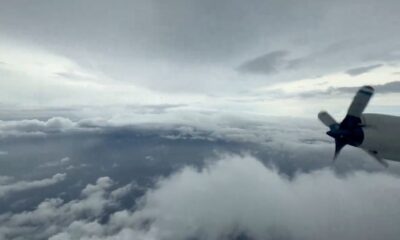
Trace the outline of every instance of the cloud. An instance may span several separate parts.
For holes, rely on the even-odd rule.
[[[0,185],[3,185],[7,184],[13,180],[13,177],[5,176],[0,176]]]
[[[131,218],[138,222],[147,220],[152,223],[146,232],[149,238],[154,237],[158,239],[186,239],[190,238],[213,239],[222,239],[233,238],[245,233],[250,239],[311,239],[315,238],[334,239],[374,239],[384,236],[385,239],[396,239],[400,230],[394,225],[387,222],[397,222],[400,218],[399,211],[393,212],[400,198],[398,191],[399,178],[383,174],[371,174],[364,172],[356,172],[340,178],[327,169],[305,174],[300,173],[291,181],[280,175],[275,170],[267,168],[255,159],[251,157],[226,156],[220,161],[200,171],[188,168],[161,182],[156,189],[147,193],[141,209],[134,213]]]
[[[313,91],[305,92],[298,94],[302,97],[306,97],[325,96],[330,96],[340,94],[354,94],[359,90],[360,86],[356,86],[358,87],[329,87],[327,90],[323,91]],[[376,90],[374,91],[378,94],[385,94],[396,93],[400,92],[400,81],[391,81],[393,82],[389,82],[382,84],[374,85],[370,85]]]
[[[241,1],[186,1],[174,0],[167,3],[160,1],[148,2],[121,0],[111,6],[106,0],[90,1],[84,3],[76,1],[34,4],[27,2],[6,2],[0,12],[0,22],[3,34],[2,42],[11,42],[13,46],[5,49],[17,49],[21,54],[24,44],[32,46],[24,58],[31,59],[34,51],[43,47],[60,64],[52,64],[44,69],[35,61],[15,61],[15,67],[20,62],[30,70],[17,82],[18,76],[9,73],[6,79],[11,79],[6,86],[10,93],[4,100],[11,98],[16,102],[28,103],[39,100],[29,91],[20,91],[32,79],[32,72],[41,73],[51,69],[49,84],[57,82],[52,88],[39,89],[43,105],[49,100],[92,104],[105,103],[118,103],[129,98],[136,102],[158,99],[160,92],[195,94],[214,94],[231,96],[244,89],[250,90],[265,84],[265,78],[248,74],[237,74],[235,66],[241,66],[244,71],[270,74],[269,82],[294,81],[331,73],[342,72],[350,67],[368,65],[379,61],[397,63],[399,58],[397,53],[399,38],[396,21],[400,5],[394,1],[388,0],[383,3],[375,0],[367,0],[325,2],[311,0],[306,4],[295,2],[254,0],[250,5]],[[115,85],[123,82],[128,83],[116,92],[114,88],[106,87],[104,92],[99,84],[88,84],[95,79],[101,82],[105,80]],[[145,94],[136,97],[147,88],[154,90],[154,97],[147,98]],[[281,55],[269,55],[283,50],[291,53],[288,59]],[[140,86],[140,91],[127,92],[127,86]],[[55,63],[45,57],[43,63]],[[84,11],[88,5],[92,8],[90,13]],[[176,104],[176,98],[168,103]],[[32,84],[30,90],[39,84]],[[9,58],[0,60],[10,62]],[[88,96],[97,100],[91,101]],[[10,58],[17,54],[11,53]]]
[[[392,93],[396,93],[400,92],[400,81],[394,81],[383,84],[375,85],[372,85],[372,87],[374,87],[376,93],[383,94]],[[337,88],[333,88],[330,90],[334,92],[336,91],[340,93],[340,92],[347,93],[352,93],[356,92],[359,88],[360,87],[341,87]]]
[[[13,135],[17,136],[22,134],[35,135],[40,135],[48,133],[58,133],[67,131],[73,129],[76,125],[70,119],[61,117],[52,117],[46,121],[36,120],[38,119],[28,120],[1,121],[0,122],[0,135],[4,136]]]
[[[128,184],[111,192],[111,196],[114,198],[118,199],[123,197],[127,195],[132,191],[133,187],[133,185],[132,184]]]
[[[115,190],[115,182],[106,177],[99,178],[95,184],[86,186],[82,191],[81,198],[64,203],[61,199],[47,199],[34,210],[21,213],[0,215],[0,236],[5,238],[22,239],[27,235],[32,239],[48,238],[53,240],[86,239],[139,239],[146,240],[155,239],[176,240],[193,238],[210,240],[219,239],[318,239],[396,239],[400,233],[396,223],[400,221],[400,212],[396,210],[400,199],[400,178],[388,174],[357,171],[339,177],[331,169],[324,169],[307,173],[297,173],[293,179],[289,179],[273,168],[267,167],[252,156],[222,155],[218,161],[214,161],[200,170],[188,166],[167,178],[162,179],[139,200],[134,208],[113,210],[108,207],[118,202],[115,192],[129,194],[128,185]]]
[[[293,99],[301,100],[299,99],[314,101],[317,99],[322,100],[333,99],[333,101],[337,100],[338,98],[343,99],[343,95],[353,95],[359,90],[361,86],[366,84],[361,84],[357,86],[347,87],[332,86],[324,89],[312,90],[300,90],[296,92],[287,92],[281,89],[266,91],[270,94],[274,94],[275,99]],[[373,87],[375,90],[375,94],[386,97],[385,94],[391,94],[400,92],[400,81],[392,81],[381,84],[367,84]],[[381,101],[381,105],[376,110],[380,111],[385,110],[385,106],[386,104],[390,107],[387,101],[390,101],[390,95],[389,98],[386,98]],[[392,109],[392,110],[387,113],[389,114],[396,115],[398,111]],[[332,105],[331,108],[335,108],[335,105]],[[396,103],[395,99],[392,100]]]
[[[84,166],[89,166],[104,173],[114,173],[119,169],[126,171],[126,164],[131,167],[141,165],[146,168],[164,163],[167,167],[158,167],[148,171],[153,174],[168,173],[186,164],[204,165],[204,156],[214,155],[220,151],[230,151],[238,153],[242,151],[248,151],[254,154],[265,162],[275,162],[283,172],[291,175],[298,169],[317,169],[330,164],[324,159],[331,159],[331,155],[333,146],[332,141],[325,133],[327,129],[315,119],[304,119],[284,117],[270,117],[252,114],[244,114],[216,111],[192,111],[175,109],[161,113],[129,113],[111,118],[99,118],[71,121],[75,127],[65,131],[55,132],[43,130],[44,134],[37,138],[23,132],[19,133],[18,138],[5,136],[3,140],[10,151],[21,153],[28,149],[29,156],[34,158],[37,162],[29,161],[39,171],[60,171],[64,169],[72,173],[79,173],[96,177],[98,172],[81,171]],[[365,165],[368,155],[355,149],[349,148],[350,165],[343,165],[343,171],[356,168],[380,170],[380,166],[373,163]],[[35,143],[38,138],[47,148],[52,150],[47,157],[40,155],[40,149]],[[188,153],[185,148],[189,148],[196,152],[195,159],[190,159],[188,164],[185,160]],[[70,156],[73,160],[68,164],[62,164],[59,159],[64,156]],[[150,139],[158,139],[157,148],[154,153],[148,149],[156,144]],[[180,161],[165,162],[163,158],[170,158],[169,154]],[[21,155],[11,155],[9,161],[13,160],[18,161]],[[129,147],[135,138],[141,144]],[[14,141],[21,142],[21,146],[12,147]],[[163,148],[173,148],[167,154]],[[93,153],[98,154],[98,158],[93,159]]]
[[[375,65],[371,65],[362,67],[353,68],[346,71],[347,74],[351,76],[356,76],[372,71],[372,70],[380,67],[384,65],[382,64],[373,64]]]
[[[280,50],[282,51],[274,51],[258,57],[256,58],[243,63],[243,64],[238,67],[238,70],[242,72],[249,73],[250,73],[273,74],[283,67],[283,65],[285,62],[285,57],[289,54],[285,51]]]
[[[74,168],[76,166],[71,165],[67,165],[70,163],[71,159],[69,157],[65,157],[60,160],[58,161],[51,161],[44,164],[40,165],[40,167],[56,167],[65,166],[67,170],[70,169]]]
[[[118,116],[111,118],[91,118],[74,121],[68,118],[58,117],[54,117],[47,120],[24,120],[0,121],[0,137],[6,138],[10,136],[41,136],[59,134],[84,133],[100,133],[118,131],[136,131],[145,134],[151,134],[155,133],[159,136],[170,139],[202,139],[212,141],[222,140],[236,142],[249,142],[262,144],[268,142],[286,142],[290,141],[297,142],[301,142],[301,139],[321,139],[321,134],[314,130],[313,122],[308,120],[300,122],[295,118],[273,117],[269,117],[253,114],[243,114],[215,111],[198,111],[184,110],[171,106],[167,106],[143,111],[130,111],[124,115]]]
[[[63,158],[59,161],[63,164],[70,162],[71,158],[70,160],[70,157],[65,157]]]
[[[67,174],[63,173],[58,173],[53,176],[54,177],[39,180],[27,181],[21,181],[12,183],[8,183],[3,181],[0,181],[0,198],[3,198],[8,196],[9,194],[17,192],[29,190],[39,188],[41,188],[53,185],[65,180]]]
[[[79,223],[80,218],[88,221],[100,218],[108,206],[114,203],[112,199],[107,199],[108,192],[114,186],[114,182],[109,177],[99,177],[95,184],[89,184],[82,190],[80,199],[73,200],[69,202],[65,202],[59,198],[55,198],[47,199],[41,203],[32,211],[27,211],[15,214],[6,214],[0,215],[0,222],[2,223],[0,229],[0,237],[3,239],[25,239],[28,235],[30,239],[44,239],[60,231],[69,225],[73,226]],[[95,222],[90,225],[95,225]]]

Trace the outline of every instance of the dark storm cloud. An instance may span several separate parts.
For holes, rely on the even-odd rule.
[[[380,67],[384,65],[381,64],[376,64],[368,66],[354,68],[347,70],[346,73],[351,76],[356,76],[372,71],[372,70]]]

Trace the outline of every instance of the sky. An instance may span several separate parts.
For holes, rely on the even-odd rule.
[[[341,91],[315,96],[317,92],[344,87],[358,87],[362,85],[380,85],[398,81],[399,43],[400,37],[397,29],[400,19],[396,16],[400,5],[395,1],[301,1],[168,1],[118,1],[111,3],[107,1],[42,1],[35,2],[21,0],[17,1],[2,1],[0,16],[0,68],[2,79],[0,88],[4,90],[1,99],[2,109],[32,109],[36,110],[68,108],[78,111],[84,107],[105,107],[110,109],[114,106],[144,105],[187,104],[188,108],[254,112],[268,115],[313,117],[322,107],[337,113],[344,113],[351,94],[343,95]],[[376,112],[398,113],[398,95],[394,92],[378,93],[370,109]]]
[[[336,163],[332,165],[333,141],[325,135],[326,129],[317,119],[319,110],[327,110],[338,120],[343,118],[355,92],[363,85],[372,85],[376,92],[365,112],[400,115],[400,16],[400,2],[393,0],[353,0],[349,1],[291,0],[173,0],[169,1],[43,0],[0,0],[0,239],[102,240],[123,239],[153,240],[218,239],[397,239],[400,234],[397,224],[400,220],[399,204],[400,166],[393,161],[386,170],[358,148],[345,147]]]

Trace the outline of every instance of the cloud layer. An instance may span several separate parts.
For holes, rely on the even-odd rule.
[[[291,181],[280,175],[274,170],[267,168],[252,157],[227,156],[220,161],[199,172],[189,168],[160,183],[157,189],[147,194],[142,209],[133,215],[145,219],[153,219],[148,233],[159,233],[154,238],[167,239],[185,239],[198,236],[203,239],[226,239],[243,234],[253,239],[372,239],[380,238],[395,240],[399,232],[395,223],[400,219],[400,212],[396,210],[400,199],[398,184],[400,180],[396,177],[382,174],[370,174],[363,172],[356,172],[346,177],[338,177],[327,169],[307,174],[299,174]]]
[[[64,202],[60,199],[48,199],[43,202],[33,211],[16,214],[5,214],[0,216],[0,233],[4,238],[22,239],[29,234],[31,239],[49,238],[53,240],[80,239],[157,239],[176,240],[193,238],[210,240],[243,238],[258,239],[396,239],[400,233],[396,224],[400,219],[400,214],[397,207],[400,201],[399,177],[378,173],[356,172],[343,176],[338,176],[328,169],[318,170],[308,174],[300,173],[290,180],[273,169],[267,167],[251,156],[226,155],[200,170],[187,167],[167,178],[159,180],[154,189],[149,189],[132,210],[112,210],[118,203],[119,196],[129,193],[129,185],[116,189],[115,184],[110,178],[100,177],[94,185],[89,184],[82,190],[81,198],[70,202]]]

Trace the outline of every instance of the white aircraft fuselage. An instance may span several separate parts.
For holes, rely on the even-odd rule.
[[[365,150],[373,153],[382,158],[395,161],[400,161],[400,117],[396,116],[387,115],[381,114],[361,114],[361,122],[362,128],[364,135],[364,139],[359,147]]]

